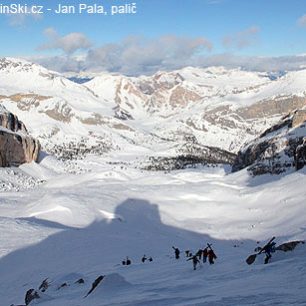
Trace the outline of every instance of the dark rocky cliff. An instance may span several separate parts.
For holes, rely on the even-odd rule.
[[[277,124],[268,129],[256,139],[239,151],[233,166],[233,171],[237,171],[247,167],[254,175],[267,173],[278,174],[285,171],[288,168],[294,168],[298,170],[302,168],[306,165],[306,109],[297,110],[286,116]]]

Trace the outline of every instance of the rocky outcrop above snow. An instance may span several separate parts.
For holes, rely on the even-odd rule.
[[[40,150],[40,143],[29,135],[25,126],[22,122],[18,120],[17,116],[7,111],[2,107],[0,110],[0,166],[3,167],[14,166],[18,166],[22,164],[37,160]]]
[[[282,244],[277,247],[276,246],[276,250],[280,250],[285,252],[292,251],[299,245],[301,244],[305,244],[305,242],[303,241],[289,241],[291,242],[287,242]]]
[[[26,306],[30,304],[33,300],[41,298],[40,297],[38,293],[35,289],[30,289],[26,292],[25,299],[25,304]]]
[[[301,110],[298,110],[284,117],[275,125],[268,129],[257,138],[241,150],[239,152],[233,167],[233,171],[237,171],[247,167],[255,175],[267,173],[277,174],[286,171],[287,168],[295,167],[296,170],[303,168],[306,163],[306,113],[305,108]]]

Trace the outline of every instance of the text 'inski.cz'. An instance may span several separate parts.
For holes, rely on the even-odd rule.
[[[137,14],[137,3],[133,2],[134,3],[127,3],[119,5],[112,5],[108,7],[107,6],[95,3],[96,4],[90,4],[82,3],[71,5],[64,5],[60,3],[56,4],[55,6],[49,7],[45,5],[34,5],[11,3],[7,5],[0,4],[0,14],[27,14],[36,15],[48,13],[59,14],[67,15],[65,14],[89,14],[110,15],[115,16],[113,15]]]

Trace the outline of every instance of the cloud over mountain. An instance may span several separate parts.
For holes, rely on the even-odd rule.
[[[135,76],[143,74],[149,75],[161,70],[168,71],[182,68],[186,66],[200,67],[221,66],[228,68],[235,68],[240,67],[243,69],[253,71],[287,71],[298,70],[306,67],[306,55],[294,56],[269,57],[245,56],[240,56],[229,53],[225,53],[207,56],[198,56],[189,60],[187,65],[177,63],[176,67],[172,65],[167,65],[167,63],[160,63],[159,65],[147,67],[145,60],[137,62],[138,66],[134,63],[123,66],[122,65],[110,62],[108,66],[102,64],[94,66],[92,61],[88,60],[88,57],[64,56],[28,58],[32,61],[40,64],[54,71],[65,72],[96,71],[94,72],[106,71],[115,72],[127,75],[133,75]]]
[[[48,42],[43,44],[38,47],[38,50],[45,50],[58,49],[63,51],[67,54],[72,54],[78,50],[82,49],[86,49],[90,48],[92,44],[91,43],[89,39],[83,34],[78,32],[75,32],[68,34],[64,36],[60,36],[54,28],[47,28],[44,32],[44,33],[48,40]]]
[[[208,51],[212,50],[212,44],[206,39],[201,37],[195,38],[191,38],[172,36],[163,36],[156,39],[149,40],[137,37],[129,37],[121,42],[113,44],[107,44],[99,48],[89,50],[85,62],[85,68],[97,70],[101,69],[113,72],[118,72],[126,74],[141,73],[151,73],[163,69],[176,69],[184,65],[188,65],[192,60],[196,56],[203,51]]]
[[[44,50],[59,49],[65,52],[65,56],[47,57],[40,57],[34,60],[54,70],[63,71],[74,71],[78,70],[118,72],[124,74],[130,75],[145,74],[151,74],[159,70],[168,70],[181,68],[183,66],[191,65],[199,55],[207,51],[211,51],[213,47],[211,42],[202,37],[192,38],[173,36],[175,35],[164,36],[153,39],[147,39],[140,37],[128,37],[120,42],[104,44],[100,47],[92,48],[89,39],[81,33],[71,33],[62,37],[52,28],[47,28],[44,33],[50,41],[38,47],[39,50]],[[82,59],[71,56],[77,51],[82,49],[88,49]]]
[[[234,34],[228,35],[223,38],[223,43],[224,47],[229,48],[242,49],[250,46],[257,42],[258,38],[258,33],[260,32],[260,28],[256,26],[252,26],[252,27],[246,29],[242,31],[238,32]]]
[[[147,39],[140,37],[130,36],[118,42],[105,44],[99,47],[93,47],[87,37],[81,33],[71,33],[61,37],[53,28],[45,29],[45,34],[48,38],[49,42],[40,46],[39,50],[61,49],[65,54],[54,56],[42,56],[29,58],[33,61],[43,65],[50,69],[61,72],[78,72],[82,71],[93,72],[107,71],[127,75],[149,75],[161,70],[168,71],[182,68],[188,66],[200,67],[219,66],[223,66],[227,68],[233,68],[240,67],[247,70],[258,71],[266,71],[295,70],[306,67],[306,55],[269,57],[251,56],[238,55],[232,52],[215,54],[208,53],[213,49],[212,43],[204,37],[181,37],[173,35],[163,36],[152,39]],[[235,49],[239,50],[244,48],[251,44],[256,42],[259,28],[254,26],[243,31],[227,37],[224,42],[230,49]],[[75,56],[74,52],[84,49],[83,54]]]

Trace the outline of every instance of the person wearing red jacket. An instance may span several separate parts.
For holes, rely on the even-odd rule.
[[[217,257],[213,250],[210,248],[208,251],[208,259],[210,264],[214,264],[214,260],[218,258]]]

